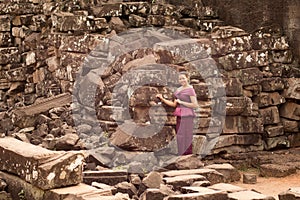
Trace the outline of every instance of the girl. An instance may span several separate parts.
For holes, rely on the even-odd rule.
[[[195,115],[194,109],[198,107],[198,104],[195,91],[189,83],[189,78],[187,72],[179,72],[179,83],[182,85],[175,91],[174,96],[177,98],[173,101],[168,100],[163,98],[162,94],[157,94],[157,98],[167,105],[172,107],[176,107],[174,114],[177,118],[176,123],[176,135],[178,150],[178,155],[185,155],[192,154],[192,149],[193,131],[194,123],[193,123]]]

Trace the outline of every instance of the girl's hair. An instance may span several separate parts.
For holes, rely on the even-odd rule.
[[[189,80],[190,76],[189,78],[189,73],[186,71],[181,71],[180,70],[179,75],[185,75]]]

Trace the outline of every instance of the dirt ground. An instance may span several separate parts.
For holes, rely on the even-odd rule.
[[[298,170],[298,173],[283,178],[265,177],[257,177],[257,183],[255,184],[243,184],[242,181],[234,183],[233,184],[247,189],[252,190],[252,189],[263,194],[275,197],[276,200],[278,200],[278,195],[282,192],[286,191],[291,187],[300,187],[300,173]],[[241,174],[243,173],[242,171]]]

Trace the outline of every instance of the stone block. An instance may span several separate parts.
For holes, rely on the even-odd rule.
[[[292,63],[293,59],[293,54],[291,50],[283,50],[279,51],[271,51],[269,57],[270,58],[270,62],[279,63],[288,63],[286,64]]]
[[[286,86],[284,90],[282,92],[282,96],[288,99],[293,99],[300,100],[300,84],[300,78],[287,78],[289,79],[284,79],[284,82]]]
[[[227,193],[231,193],[236,192],[245,191],[246,189],[241,187],[226,183],[220,183],[207,187],[210,189],[216,190],[218,191],[222,191]]]
[[[117,128],[117,129],[112,135],[110,139],[111,143],[121,148],[128,150],[154,151],[162,148],[168,145],[173,138],[175,133],[174,128],[166,126],[162,128],[156,125],[139,125],[129,122],[122,125]]]
[[[137,195],[138,192],[136,187],[131,183],[124,181],[126,182],[117,183],[119,184],[115,185],[117,192],[120,193],[128,194],[131,199],[132,197]]]
[[[21,59],[21,57],[19,51],[17,47],[10,47],[6,48],[0,48],[0,64],[4,65],[7,64],[19,63]]]
[[[0,47],[11,46],[12,44],[12,36],[10,32],[1,32],[0,35]]]
[[[11,19],[9,15],[0,15],[0,31],[3,32],[7,32],[11,31]]]
[[[83,154],[72,152],[57,152],[48,150],[41,147],[26,143],[13,138],[6,137],[0,139],[1,156],[1,170],[4,170],[16,175],[35,186],[44,190],[66,186],[77,184],[82,181]]]
[[[95,29],[94,26],[93,27],[90,20],[87,16],[81,15],[74,15],[73,13],[63,12],[58,12],[60,13],[56,13],[52,14],[51,19],[52,17],[53,28],[58,31],[62,32],[75,31],[91,31]]]
[[[288,119],[295,120],[300,120],[300,105],[296,103],[292,102],[288,102],[284,104],[280,107],[280,116]]]
[[[92,12],[94,16],[98,18],[107,17],[115,17],[122,16],[123,12],[123,9],[124,5],[120,3],[116,3],[114,4],[104,4],[101,6],[96,6],[92,8]]]
[[[110,186],[113,186],[117,184],[128,180],[128,172],[123,170],[102,170],[100,171],[87,171],[83,172],[83,182],[87,184],[91,184],[93,182],[97,182],[106,184]]]
[[[282,104],[286,102],[285,98],[282,96],[277,92],[265,93],[267,92],[262,92],[255,96],[253,102],[257,103],[260,108],[269,106],[273,106]]]
[[[163,190],[150,188],[148,189],[141,195],[140,199],[143,200],[154,200],[163,199],[168,196],[167,194],[162,191]]]
[[[225,70],[229,71],[237,69],[243,69],[247,68],[265,66],[269,64],[268,56],[268,52],[266,51],[250,51],[246,52],[243,52],[231,53],[227,55],[220,57],[216,60]]]
[[[202,168],[204,165],[200,158],[195,155],[183,155],[175,160],[170,164],[165,167],[166,169],[173,170],[180,170],[195,169]]]
[[[243,96],[243,87],[242,83],[239,78],[224,78],[224,80],[223,80],[225,84],[226,96],[229,97],[238,97]]]
[[[284,135],[284,129],[282,125],[274,125],[276,126],[271,125],[270,126],[266,126],[265,128],[266,134],[268,137],[274,137]]]
[[[166,21],[164,16],[162,15],[148,15],[147,18],[147,23],[154,26],[163,26],[165,25],[165,21]]]
[[[207,179],[204,176],[195,174],[191,174],[189,175],[183,175],[171,177],[167,177],[163,178],[164,182],[169,185],[172,185],[175,191],[176,190],[180,190],[182,187],[187,186],[191,186],[193,182],[198,181],[203,181]]]
[[[262,164],[264,165],[260,165],[260,175],[264,177],[285,177],[290,175],[296,173],[296,167],[294,166],[283,165],[273,164]]]
[[[283,126],[284,130],[284,132],[289,133],[295,133],[299,132],[299,122],[297,121],[290,120],[283,118],[281,118],[281,122]]]
[[[225,178],[223,174],[220,173],[213,169],[206,169],[200,168],[200,169],[182,170],[172,170],[165,172],[160,173],[165,177],[174,177],[186,175],[201,175],[203,176],[212,184],[220,183],[225,182]]]
[[[216,164],[204,166],[206,167],[204,168],[213,169],[224,175],[225,178],[227,182],[231,182],[238,181],[240,180],[241,176],[238,170],[230,164],[226,163],[222,164]]]
[[[0,6],[0,15],[11,14],[13,10],[13,13],[16,15],[36,14],[40,13],[42,9],[42,4],[24,3],[7,2],[5,3],[1,3]]]
[[[146,25],[147,23],[147,19],[138,15],[132,14],[130,15],[129,16],[129,21],[128,19],[130,26],[135,27],[142,27]]]
[[[243,183],[246,184],[256,184],[257,182],[257,175],[255,174],[244,173],[243,176]]]
[[[264,124],[267,125],[272,124],[276,124],[280,122],[280,118],[278,108],[276,106],[272,106],[272,107],[263,108],[259,110],[260,113]]]
[[[154,87],[148,87],[144,86],[136,89],[133,93],[130,98],[130,102],[129,105],[133,107],[140,106],[146,106],[150,107],[151,106],[150,103],[152,101],[157,101],[156,94],[160,93],[158,89]]]
[[[238,52],[249,51],[251,50],[251,43],[250,45],[251,37],[249,36],[243,36],[239,37],[222,38],[218,38],[212,39],[212,55],[222,55],[222,56],[226,55],[230,53]]]
[[[255,68],[251,68],[236,70],[229,72],[229,76],[232,77],[239,78],[242,83],[243,86],[246,86],[258,84],[262,81],[263,77],[263,75],[261,71],[258,68],[254,67]]]
[[[241,200],[239,199],[248,200],[275,200],[275,198],[273,197],[258,193],[259,192],[251,191],[239,191],[241,192],[236,192],[228,194],[229,200]]]
[[[249,145],[254,145],[258,146],[263,144],[262,138],[260,134],[255,134],[251,135],[247,134],[249,135],[223,135],[219,136],[218,141],[215,146],[214,148],[219,149],[217,148],[228,147],[234,145],[239,145],[244,146]]]
[[[290,188],[286,191],[281,193],[278,195],[279,199],[280,200],[295,200],[300,199],[300,188],[298,187],[292,187]]]
[[[201,31],[205,31],[209,32],[217,26],[224,26],[224,21],[217,19],[201,19],[197,20],[197,25]]]
[[[195,188],[194,186],[194,190],[198,190],[191,193],[185,194],[172,195],[166,198],[166,200],[196,200],[194,199],[209,200],[213,199],[216,200],[227,200],[228,198],[227,194],[226,192],[218,191],[210,189],[203,187]],[[191,189],[193,189],[192,187]]]
[[[278,77],[274,77],[270,78],[263,78],[261,82],[262,90],[264,92],[271,92],[280,91],[284,89],[285,87],[284,83],[282,78]]]
[[[154,46],[154,50],[159,51],[166,51],[171,52],[172,56],[173,56],[172,61],[173,64],[183,63],[198,60],[204,59],[209,57],[208,50],[207,52],[206,46],[211,42],[207,39],[194,39],[188,38],[190,39],[176,39],[169,41],[157,43]]]
[[[273,63],[269,65],[261,68],[263,73],[265,77],[282,77],[284,67],[283,69],[282,64],[277,63]]]
[[[222,26],[217,28],[212,31],[212,37],[213,39],[218,38],[229,38],[234,37],[249,36],[249,33],[245,32],[244,30],[237,27],[229,26]]]
[[[150,14],[150,5],[146,2],[123,2],[123,7],[124,15],[128,15],[133,14],[140,15],[144,16]]]
[[[270,150],[276,148],[285,148],[290,147],[290,144],[288,139],[287,136],[276,136],[278,137],[266,138],[265,141],[265,148],[266,150]]]
[[[300,147],[300,136],[299,132],[297,133],[295,133],[288,136],[288,140],[290,144],[290,147]]]
[[[124,121],[126,119],[125,116],[125,112],[123,108],[122,107],[104,106],[103,106],[98,109],[97,114],[98,119],[106,121]]]
[[[225,123],[223,129],[223,133],[225,134],[232,133],[230,134],[237,133],[263,133],[263,122],[262,118],[251,117],[235,116],[226,116]]]

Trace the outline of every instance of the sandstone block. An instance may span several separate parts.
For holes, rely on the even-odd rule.
[[[241,192],[236,192],[228,194],[229,200],[241,200],[239,199],[248,200],[275,200],[275,198],[270,196],[268,196],[252,191],[239,191]]]
[[[114,3],[116,4],[105,4],[101,6],[99,6],[93,7],[92,12],[95,17],[101,17],[99,18],[106,17],[113,17],[122,16],[123,12],[123,6],[125,5],[118,3]]]
[[[279,196],[279,200],[295,200],[300,199],[300,188],[298,187],[293,187],[291,188],[287,191],[283,192],[278,195]]]
[[[201,175],[192,174],[190,175],[183,175],[171,177],[167,177],[163,178],[166,184],[171,185],[172,185],[175,190],[181,190],[179,189],[185,186],[189,186],[192,185],[193,182],[198,181],[202,181],[207,179],[205,177]]]
[[[10,32],[1,32],[0,35],[0,47],[10,46],[12,43],[12,37]]]
[[[101,171],[86,171],[82,174],[84,175],[83,179],[84,183],[89,184],[93,183],[91,182],[96,182],[103,183],[108,185],[113,186],[119,183],[127,181],[128,177],[128,175],[127,171],[121,170],[103,170]]]
[[[285,87],[284,83],[282,78],[278,77],[274,77],[270,78],[263,78],[261,82],[262,90],[262,91],[267,92],[271,92],[283,90]]]
[[[224,126],[223,131],[224,134],[233,133],[263,133],[263,122],[261,118],[250,117],[234,116],[226,116],[225,122]]]
[[[140,199],[143,200],[154,200],[163,199],[168,196],[168,195],[163,192],[162,190],[158,189],[148,188],[150,189],[148,189],[141,195]]]
[[[165,167],[166,168],[172,170],[182,170],[193,169],[197,169],[203,167],[204,165],[200,158],[194,155],[184,155],[186,156],[181,156],[172,162],[172,163]]]
[[[256,184],[257,182],[257,175],[255,174],[244,173],[243,176],[243,183],[248,184]]]
[[[287,79],[284,79],[285,84],[286,86],[282,93],[282,95],[286,98],[291,99],[295,99],[299,100],[300,99],[300,95],[299,88],[300,78],[291,78]]]
[[[263,121],[263,122],[265,125],[270,124],[276,124],[280,122],[280,118],[278,108],[275,106],[271,106],[273,107],[264,108],[259,110],[260,113],[262,117]]]
[[[80,183],[82,180],[82,175],[83,155],[78,153],[70,152],[58,152],[52,151],[30,144],[19,141],[19,140],[7,137],[7,138],[0,138],[1,158],[1,170],[4,170],[16,175],[35,186],[45,190],[65,186],[67,186]]]
[[[206,188],[199,188],[197,192],[192,192],[194,193],[176,195],[169,196],[166,200],[196,200],[194,199],[209,200],[213,199],[216,200],[227,200],[228,198],[227,194],[226,192],[218,191]]]
[[[291,147],[299,147],[300,145],[300,136],[299,132],[297,133],[295,133],[288,136],[288,140],[290,144]]]
[[[209,189],[218,190],[216,191],[221,191],[229,193],[244,191],[247,189],[241,187],[226,183],[219,183],[208,187]]]
[[[260,175],[264,177],[285,177],[292,174],[296,173],[296,167],[294,166],[283,165],[273,164],[262,164],[264,165],[260,165]]]
[[[0,64],[4,65],[7,64],[17,63],[20,62],[21,58],[21,56],[20,56],[18,48],[14,47],[8,47],[6,48],[0,48],[0,53],[1,55],[0,60]]]
[[[130,15],[129,16],[129,24],[133,27],[139,27],[144,26],[148,23],[147,22],[146,18],[140,16],[138,15],[132,14]]]
[[[212,55],[225,55],[230,53],[237,52],[249,51],[251,50],[251,46],[250,42],[251,40],[250,36],[243,36],[239,37],[221,38],[216,38],[212,40]]]
[[[282,96],[277,92],[268,93],[264,92],[260,92],[255,98],[254,96],[254,102],[257,103],[260,108],[269,106],[278,105],[282,104],[286,102],[285,98]]]
[[[239,181],[241,177],[241,176],[238,170],[230,164],[224,163],[226,164],[216,164],[205,166],[205,168],[212,169],[214,169],[220,173],[224,175],[225,179],[229,182]]]
[[[292,51],[290,50],[283,50],[279,51],[272,51],[270,55],[270,60],[274,62],[275,63],[292,63],[293,57]]]
[[[288,102],[286,103],[282,106],[280,108],[280,116],[288,119],[296,120],[300,120],[300,105],[296,103],[292,102]]]
[[[3,32],[9,31],[7,32],[9,32],[11,28],[11,20],[9,15],[0,15],[0,25],[1,23],[0,27],[0,31]]]
[[[227,38],[236,37],[245,36],[249,36],[249,33],[245,32],[244,30],[237,27],[229,26],[222,26],[220,27],[219,27],[212,32],[212,38]]]
[[[224,78],[225,80],[224,79],[226,94],[227,97],[238,97],[243,96],[243,86],[241,82],[238,78]]]
[[[225,176],[215,170],[211,169],[192,169],[190,170],[173,170],[165,172],[162,172],[163,175],[167,177],[171,177],[187,175],[194,175],[192,174],[200,175],[204,176],[206,179],[207,180],[213,184],[224,182],[225,182]]]
[[[289,120],[287,119],[281,118],[281,120],[284,130],[284,132],[291,133],[295,133],[299,132],[299,123],[296,121]]]
[[[265,149],[268,150],[273,149],[277,147],[290,147],[291,144],[290,144],[288,139],[287,136],[279,136],[275,137],[267,138],[265,140]]]
[[[269,125],[271,126],[266,126],[265,129],[266,132],[268,137],[274,137],[284,135],[284,129],[282,125],[275,126]]]

